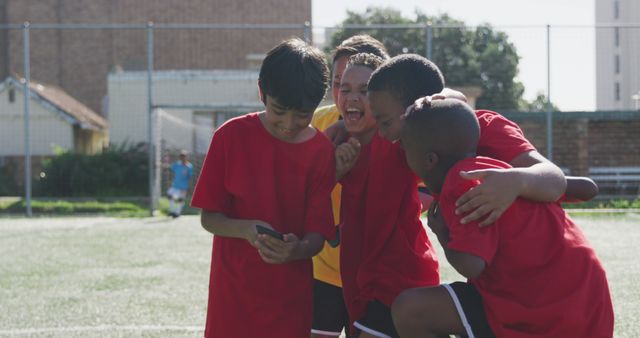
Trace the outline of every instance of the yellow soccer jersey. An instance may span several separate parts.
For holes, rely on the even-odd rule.
[[[333,248],[325,241],[322,251],[317,255],[313,257],[313,262],[314,278],[323,282],[331,284],[340,287],[342,286],[340,274],[340,252],[339,247]],[[315,112],[311,124],[320,131],[323,131],[332,124],[338,120],[340,114],[335,105],[329,105],[318,108]],[[332,192],[331,197],[335,223],[337,225],[340,219],[340,211],[341,185],[337,184]]]

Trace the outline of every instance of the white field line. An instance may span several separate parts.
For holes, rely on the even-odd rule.
[[[563,209],[568,213],[572,214],[587,213],[600,213],[604,214],[611,213],[626,213],[631,215],[635,214],[640,213],[640,209],[634,208],[626,208],[628,209],[623,208],[619,209],[613,208],[604,209],[606,208],[598,209],[599,208],[591,209],[577,209],[565,208],[567,209]]]
[[[82,326],[60,327],[38,328],[5,329],[0,329],[0,336],[32,335],[33,334],[45,334],[67,332],[87,332],[118,331],[134,331],[138,332],[143,331],[183,331],[194,332],[203,331],[204,328],[199,326],[158,325],[101,325],[97,326]]]

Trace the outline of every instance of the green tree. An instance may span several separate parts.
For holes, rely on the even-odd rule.
[[[404,53],[426,54],[427,30],[423,27],[389,28],[345,28],[344,25],[371,25],[390,24],[399,25],[432,24],[432,53],[431,58],[440,68],[445,76],[447,86],[479,86],[484,92],[477,102],[478,107],[497,110],[515,110],[519,108],[524,90],[523,85],[514,79],[518,73],[519,58],[515,47],[504,32],[497,31],[487,24],[474,28],[467,28],[462,21],[456,20],[445,14],[437,16],[429,16],[417,10],[414,20],[402,16],[401,12],[392,8],[370,7],[363,13],[348,11],[347,17],[332,35],[328,50],[332,49],[345,39],[355,34],[362,33],[369,34],[384,43],[392,56]]]
[[[523,99],[520,104],[520,110],[530,112],[547,112],[547,99],[546,95],[542,92],[538,92],[535,99],[530,102]],[[552,110],[557,112],[561,110],[552,102],[551,105]]]

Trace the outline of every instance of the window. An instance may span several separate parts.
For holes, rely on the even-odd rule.
[[[618,82],[615,83],[614,91],[615,93],[614,92],[615,101],[620,101],[620,83]]]
[[[614,63],[615,74],[620,74],[620,56],[615,54]]]
[[[614,19],[619,19],[619,13],[620,15],[619,6],[619,2],[618,0],[614,0],[614,8],[613,12],[614,16]]]
[[[620,41],[620,31],[619,27],[615,27],[614,30],[614,44],[617,48],[619,45]]]
[[[15,89],[11,88],[8,91],[8,97],[9,103],[14,103],[15,101]]]

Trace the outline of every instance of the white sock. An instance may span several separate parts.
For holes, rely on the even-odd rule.
[[[171,213],[175,213],[175,208],[176,210],[174,199],[172,198],[170,198],[169,205],[169,212]]]
[[[176,212],[174,212],[178,215],[180,215],[184,205],[184,202],[181,202],[177,203]]]

